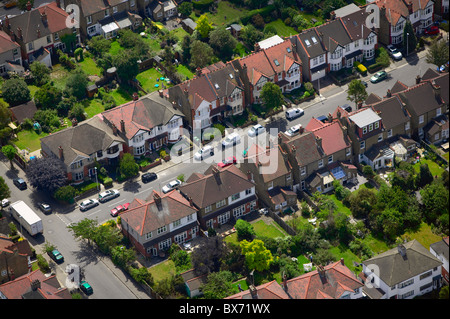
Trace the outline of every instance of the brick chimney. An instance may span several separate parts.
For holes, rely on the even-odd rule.
[[[32,7],[32,6],[30,1],[28,1],[26,5],[26,9],[27,11],[31,11]]]
[[[46,24],[47,26],[47,21],[48,23],[47,18],[46,9],[44,6],[43,12],[41,14],[41,18],[45,26]]]
[[[217,167],[213,167],[212,169],[212,173],[214,177],[215,178],[218,185],[221,185],[222,184],[221,180],[220,173],[219,169]]]
[[[322,265],[318,265],[317,268],[318,273],[321,279],[325,279],[326,278],[325,274],[325,270],[323,266]]]
[[[287,276],[283,271],[283,287],[286,293],[288,291],[287,280]]]
[[[162,99],[164,97],[163,90],[158,90],[159,94],[159,95]]]
[[[256,287],[254,285],[250,285],[249,288],[252,299],[258,299],[258,296]]]
[[[194,206],[193,203],[192,197],[190,197],[188,198],[189,202],[189,204],[192,208]]]
[[[162,203],[160,195],[155,191],[153,191],[153,198],[156,205],[159,211],[160,210],[162,209]]]
[[[322,138],[317,136],[316,137],[316,142],[318,146],[322,149]]]
[[[62,146],[59,146],[58,150],[59,152],[59,158],[62,159],[63,159],[64,155]]]
[[[4,20],[3,22],[5,27],[9,29],[10,27],[10,22],[8,16],[9,15],[6,15]]]
[[[202,69],[199,67],[197,67],[196,70],[196,75],[200,77],[202,74]]]
[[[36,33],[37,31],[37,37],[40,38],[41,36],[41,34],[40,29],[37,29]]]
[[[295,156],[296,150],[296,149],[295,145],[292,145],[291,147],[291,151]]]
[[[61,0],[56,0],[56,4],[58,8],[61,8]]]
[[[388,88],[386,96],[389,97],[393,96],[392,95],[390,88],[389,90]]]
[[[118,134],[118,130],[116,126],[114,125],[116,124],[112,124],[112,126],[113,134],[116,135]]]
[[[121,132],[125,133],[125,123],[123,119],[120,121],[120,126]]]
[[[413,13],[413,5],[412,1],[409,1],[407,5],[408,9],[408,11],[410,14]]]
[[[32,281],[31,284],[31,288],[34,292],[35,291],[40,288],[41,288],[41,284],[39,280],[40,279],[36,279]]]
[[[132,96],[133,101],[137,101],[139,98],[139,96],[137,92],[134,92]]]
[[[19,27],[17,29],[17,35],[19,39],[23,39],[22,29]]]
[[[343,265],[345,265],[344,262],[344,258],[342,258],[340,259],[341,265],[345,266]]]
[[[421,77],[422,76],[418,75],[416,77],[416,84],[419,84],[421,81]]]
[[[250,181],[252,181],[252,174],[250,170],[248,170],[247,173],[247,179]]]
[[[433,84],[432,85],[435,96],[435,98],[439,101],[441,101],[441,87],[433,81]]]
[[[299,133],[300,135],[303,134],[304,130],[304,128],[301,124],[299,128]]]

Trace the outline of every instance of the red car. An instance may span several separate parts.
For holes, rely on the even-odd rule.
[[[111,216],[115,217],[121,212],[127,210],[130,204],[131,203],[126,203],[122,205],[120,205],[111,210],[110,215],[111,213]]]
[[[222,168],[226,167],[232,164],[236,164],[237,160],[236,162],[236,158],[235,156],[231,156],[219,163],[218,164],[219,167]]]
[[[428,28],[424,31],[424,35],[436,35],[440,33],[439,28],[438,26],[432,26]]]

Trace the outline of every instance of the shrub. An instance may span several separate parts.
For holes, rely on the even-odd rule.
[[[46,260],[42,255],[39,254],[36,256],[38,265],[40,269],[43,273],[49,273],[51,270],[47,261]]]
[[[378,71],[382,69],[382,65],[378,63],[374,63],[374,64],[368,66],[367,69],[369,72],[373,73]]]
[[[310,82],[305,82],[304,85],[304,89],[310,93],[312,95],[314,92],[314,88],[312,83]]]
[[[77,196],[78,192],[73,186],[67,185],[69,186],[64,186],[60,188],[56,191],[54,195],[55,199],[67,202],[71,202],[73,199],[73,198]]]

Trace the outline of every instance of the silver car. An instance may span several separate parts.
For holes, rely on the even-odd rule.
[[[107,190],[99,194],[99,201],[102,203],[106,202],[112,199],[120,196],[120,192],[118,190],[114,189],[110,190]]]
[[[99,202],[95,199],[90,199],[82,201],[79,205],[79,207],[81,211],[85,211],[94,207],[98,206],[99,204]]]
[[[170,182],[166,185],[162,187],[162,191],[163,193],[167,193],[174,189],[180,185],[181,185],[181,181],[177,179]]]

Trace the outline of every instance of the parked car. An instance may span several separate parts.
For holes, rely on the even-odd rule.
[[[82,201],[79,205],[79,207],[81,211],[85,211],[94,207],[98,206],[99,204],[98,200],[94,199],[89,199]]]
[[[293,108],[289,110],[285,111],[286,119],[291,120],[292,120],[303,115],[304,114],[304,110],[300,108]]]
[[[80,285],[80,289],[87,295],[91,295],[93,292],[93,290],[91,286],[88,282],[84,281],[81,281]]]
[[[222,143],[222,148],[226,148],[240,143],[241,139],[239,134],[234,132],[235,133],[232,133],[227,136],[226,137]]]
[[[4,198],[1,202],[1,206],[3,207],[7,207],[10,203],[10,202],[9,200],[5,198],[5,200]]]
[[[147,183],[157,179],[157,174],[153,172],[146,172],[148,173],[144,173],[141,177],[141,179],[143,183]]]
[[[285,133],[286,135],[290,136],[294,136],[299,134],[300,133],[300,129],[302,126],[303,125],[300,124],[296,125],[288,129]]]
[[[27,183],[21,178],[17,178],[13,180],[13,184],[21,190],[23,190],[27,189]]]
[[[203,160],[203,159],[214,155],[214,150],[212,146],[208,145],[202,147],[198,152],[194,154],[194,159],[199,161]]]
[[[436,35],[440,33],[439,27],[435,25],[431,26],[424,30],[424,35]]]
[[[114,208],[110,211],[111,216],[115,217],[121,212],[127,210],[130,204],[131,203],[127,203],[118,206]]]
[[[373,83],[377,83],[387,78],[387,72],[385,71],[380,71],[376,73],[370,78],[370,81]]]
[[[253,137],[257,136],[264,133],[265,132],[265,128],[261,125],[259,124],[255,124],[257,125],[252,126],[248,132],[248,136]]]
[[[55,261],[55,262],[59,264],[63,262],[64,262],[64,258],[62,254],[56,249],[53,250],[48,252],[49,257]]]
[[[41,203],[43,202],[39,203],[38,202],[38,206],[41,211],[45,214],[50,214],[52,211],[52,209],[50,205],[46,203]]]
[[[170,182],[163,187],[162,190],[163,193],[167,193],[174,189],[176,189],[180,184],[181,186],[181,181],[177,179]]]
[[[361,80],[361,83],[367,88],[368,87],[368,83],[365,81]]]
[[[231,156],[227,158],[222,161],[223,162],[218,163],[218,167],[223,168],[233,164],[236,164],[237,161],[235,156]]]
[[[120,192],[118,190],[114,189],[110,190],[107,190],[99,194],[99,202],[104,203],[112,199],[116,198],[120,196]]]
[[[396,47],[392,45],[388,45],[387,48],[387,50],[390,56],[395,60],[401,60],[402,58],[402,54]]]
[[[348,104],[344,104],[341,108],[350,113],[351,111],[352,113],[352,107]]]

